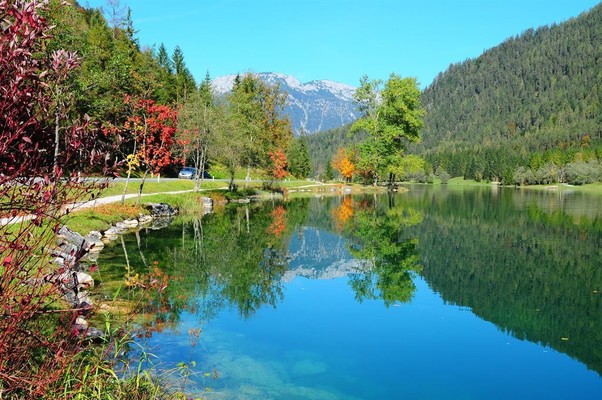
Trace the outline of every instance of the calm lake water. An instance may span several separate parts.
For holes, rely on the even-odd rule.
[[[416,185],[407,194],[300,199],[228,207],[201,218],[180,218],[166,228],[123,237],[132,273],[145,271],[154,262],[171,277],[169,287],[148,311],[146,334],[139,342],[156,357],[153,362],[176,377],[189,370],[176,367],[182,362],[191,367],[184,389],[211,399],[588,399],[602,397],[602,197],[574,193],[530,192],[511,189],[434,187]],[[119,239],[103,251],[99,260],[103,281],[121,279],[126,272],[124,250]]]

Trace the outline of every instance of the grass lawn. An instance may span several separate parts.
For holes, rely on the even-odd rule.
[[[595,183],[577,186],[578,185],[570,185],[562,183],[554,183],[546,185],[529,185],[520,187],[521,189],[536,190],[543,190],[547,191],[551,190],[560,191],[578,191],[582,192],[602,194],[602,183]],[[491,186],[495,184],[483,181],[479,182],[472,180],[466,180],[462,177],[455,177],[450,179],[447,184],[449,186]],[[440,184],[440,180],[436,177],[435,181],[435,185]]]
[[[194,188],[194,181],[181,179],[177,180],[167,180],[147,179],[143,188],[143,193],[157,193],[174,191],[193,190]],[[112,181],[106,189],[102,192],[101,197],[107,197],[122,194],[125,186],[125,181]],[[204,180],[201,185],[201,189],[216,189],[224,187],[227,187],[227,183],[218,181]],[[138,180],[133,182],[129,182],[126,194],[138,194],[140,182]]]
[[[114,203],[99,205],[95,207],[79,210],[75,210],[65,217],[64,222],[71,229],[85,236],[90,230],[103,231],[109,228],[113,224],[128,219],[137,218],[140,213],[148,214],[143,206],[135,206],[136,198],[127,199],[123,206],[119,203]],[[158,194],[142,197],[142,203],[167,203],[179,209],[183,214],[200,212],[202,205],[200,198],[204,196],[218,197],[223,196],[218,192],[191,192],[174,195],[172,194]]]

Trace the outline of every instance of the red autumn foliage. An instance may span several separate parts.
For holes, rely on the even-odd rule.
[[[286,217],[286,209],[282,206],[277,206],[271,213],[272,222],[268,228],[267,227],[266,233],[274,236],[277,238],[281,236],[286,229],[287,222]]]
[[[127,120],[124,127],[131,132],[137,144],[137,154],[141,161],[146,165],[146,169],[155,173],[159,172],[165,167],[177,161],[173,156],[172,151],[175,141],[175,135],[177,124],[177,110],[169,106],[158,104],[152,100],[140,99],[135,101],[128,98],[126,101],[132,102],[133,113]]]
[[[71,322],[78,316],[76,311],[65,309],[56,285],[45,282],[43,278],[58,270],[46,252],[53,244],[64,213],[63,206],[74,201],[92,197],[98,193],[99,185],[94,181],[80,179],[80,174],[93,170],[106,173],[107,148],[97,134],[98,130],[85,118],[80,121],[68,118],[66,110],[67,98],[64,90],[68,74],[79,64],[75,53],[58,51],[48,58],[44,57],[44,43],[50,34],[51,26],[41,15],[48,2],[19,0],[0,0],[0,142],[0,217],[26,216],[11,225],[7,220],[0,222],[0,257],[2,261],[0,283],[0,392],[8,398],[41,398],[62,377],[80,348],[80,343],[72,337]]]
[[[270,172],[273,178],[277,180],[281,180],[286,176],[287,172],[286,173],[287,160],[286,156],[282,149],[278,149],[274,151],[269,151],[268,154],[270,158],[271,163],[270,168]]]

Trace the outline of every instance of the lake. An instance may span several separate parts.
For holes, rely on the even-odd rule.
[[[181,217],[165,228],[129,234],[107,246],[99,257],[101,293],[126,274],[143,273],[157,266],[171,278],[167,289],[145,309],[144,328],[138,339],[164,377],[190,393],[212,399],[552,399],[601,398],[602,387],[602,198],[581,193],[524,191],[507,188],[432,186],[412,185],[409,192],[392,195],[327,196],[229,206],[202,217]]]

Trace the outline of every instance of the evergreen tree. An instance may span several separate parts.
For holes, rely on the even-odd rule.
[[[291,143],[287,157],[288,161],[289,172],[297,178],[307,178],[311,171],[311,166],[306,136],[302,133],[301,136],[293,140]]]
[[[196,83],[192,75],[186,66],[183,53],[180,47],[176,46],[172,55],[172,61],[174,70],[176,87],[176,99],[178,102],[185,101],[187,97],[196,87]]]

